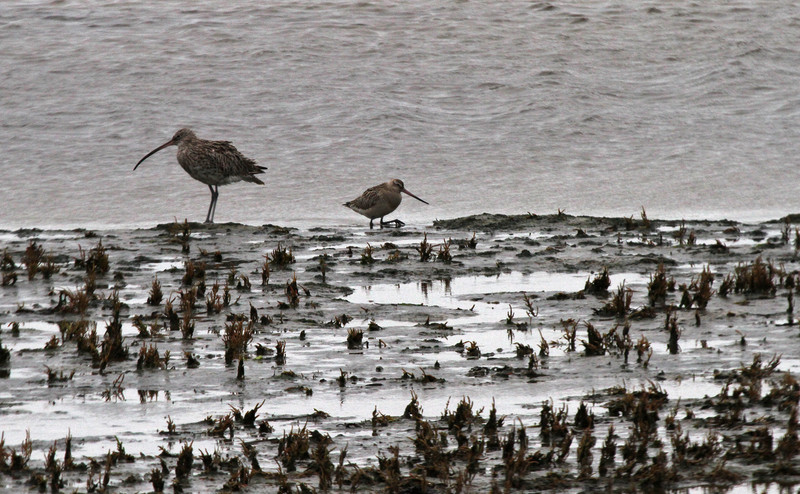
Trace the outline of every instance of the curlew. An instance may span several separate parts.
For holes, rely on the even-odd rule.
[[[348,208],[370,219],[370,229],[373,229],[373,219],[380,218],[380,227],[394,224],[399,227],[405,224],[398,219],[390,221],[384,222],[383,217],[394,211],[401,204],[402,198],[401,193],[405,193],[426,204],[430,204],[405,189],[404,183],[398,179],[393,179],[385,183],[367,189],[362,195],[355,199],[344,204]]]
[[[134,170],[146,159],[160,150],[172,145],[177,145],[177,160],[181,167],[193,178],[207,185],[211,192],[211,199],[205,223],[213,223],[214,215],[219,192],[217,187],[239,181],[244,181],[264,185],[264,182],[254,176],[265,171],[266,167],[258,166],[255,161],[244,156],[228,141],[211,141],[197,138],[194,132],[187,128],[182,128],[175,133],[171,140],[155,149],[143,157],[135,166]]]

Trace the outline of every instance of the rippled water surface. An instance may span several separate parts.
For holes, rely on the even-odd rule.
[[[795,7],[773,2],[481,2],[477,1],[333,2],[193,1],[109,2],[69,1],[5,1],[0,12],[0,144],[0,227],[150,225],[179,219],[202,220],[209,200],[208,188],[187,176],[175,162],[174,147],[149,159],[133,173],[133,164],[183,126],[193,127],[202,138],[231,140],[244,153],[268,168],[265,187],[238,183],[222,189],[215,220],[306,225],[361,224],[365,220],[340,205],[370,186],[396,176],[431,206],[408,200],[398,211],[405,221],[421,222],[485,211],[590,214],[638,215],[643,205],[650,217],[726,217],[745,220],[772,218],[800,210],[795,162],[800,104],[798,89],[800,21]]]

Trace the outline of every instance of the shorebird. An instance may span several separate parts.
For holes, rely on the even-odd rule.
[[[373,219],[380,218],[380,227],[392,224],[399,227],[405,224],[398,219],[390,221],[384,222],[383,217],[391,213],[400,205],[402,198],[401,192],[407,194],[424,203],[430,204],[405,189],[404,183],[398,179],[393,179],[385,183],[369,188],[357,198],[344,204],[348,208],[370,219],[370,229],[373,229]]]
[[[244,181],[264,185],[264,182],[254,176],[265,171],[266,167],[258,166],[255,161],[244,156],[228,141],[211,141],[197,138],[194,132],[187,128],[182,128],[175,133],[172,139],[145,155],[135,166],[134,170],[146,159],[160,150],[172,145],[177,145],[177,160],[181,167],[193,178],[207,185],[211,192],[211,199],[205,223],[213,223],[214,214],[219,193],[217,187],[239,181]]]

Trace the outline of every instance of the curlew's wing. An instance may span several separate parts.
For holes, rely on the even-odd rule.
[[[197,156],[194,159],[205,159],[213,162],[220,170],[224,176],[233,178],[234,177],[245,181],[263,185],[265,183],[253,175],[263,173],[266,167],[258,166],[255,161],[241,154],[232,143],[228,141],[204,141],[203,146],[205,157]]]

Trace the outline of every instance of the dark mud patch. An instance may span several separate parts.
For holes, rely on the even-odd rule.
[[[672,227],[680,225],[682,221],[670,220],[634,220],[632,216],[628,218],[575,216],[564,213],[545,215],[538,215],[530,213],[522,215],[509,215],[482,213],[482,214],[452,219],[434,221],[433,226],[438,229],[474,231],[522,230],[533,228],[546,230],[551,227],[555,227],[562,231],[565,229],[573,231],[569,234],[563,234],[554,238],[586,238],[598,236],[587,234],[586,230],[600,228],[606,233],[619,230],[627,231],[634,230],[650,230],[662,227]],[[718,222],[704,221],[693,221],[694,226],[718,224],[731,225],[735,223],[727,220],[722,220]]]

